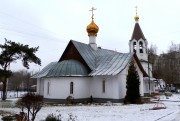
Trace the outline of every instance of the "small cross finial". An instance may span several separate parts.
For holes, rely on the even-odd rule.
[[[90,18],[94,19],[94,12],[93,14],[94,10],[97,10],[93,7],[92,6],[91,10],[88,11],[92,11],[92,17]]]
[[[136,12],[136,17],[137,15],[137,10],[138,6],[135,6]]]

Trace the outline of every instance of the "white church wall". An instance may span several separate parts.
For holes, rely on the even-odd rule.
[[[125,97],[126,93],[126,77],[128,73],[129,64],[125,69],[118,74],[114,76],[105,76],[85,77],[68,77],[50,78],[38,79],[37,84],[37,88],[38,88],[37,92],[44,95],[44,98],[55,99],[66,99],[70,94],[70,83],[73,82],[74,84],[74,86],[73,95],[75,99],[79,99],[88,98],[91,96],[93,96],[93,98],[97,98],[114,99],[121,99]],[[142,97],[144,94],[144,86],[146,86],[146,85],[143,81],[143,75],[139,68],[137,68],[140,80],[141,81],[140,86],[140,93]],[[105,80],[105,92],[103,92],[103,80]],[[136,63],[135,62],[136,67],[138,67]],[[48,86],[49,84],[49,88]]]
[[[44,98],[55,99],[66,99],[70,94],[70,83],[73,82],[73,92],[72,96],[73,95],[75,99],[88,98],[90,97],[89,88],[90,88],[89,84],[90,86],[90,79],[87,77],[60,77],[58,78],[48,78],[44,79]],[[49,83],[49,91],[48,90],[48,81]],[[49,93],[48,95],[48,91]]]
[[[119,97],[120,99],[125,98],[126,94],[126,89],[127,91],[126,86],[126,77],[128,73],[128,70],[129,66],[127,66],[122,72],[118,74],[119,82]]]
[[[117,75],[115,76],[99,76],[93,77],[93,80],[91,80],[91,89],[90,91],[94,99],[95,98],[103,98],[118,99],[119,95],[118,97],[119,92],[118,94],[119,87],[118,86]],[[103,92],[103,80],[105,80],[105,92]]]
[[[43,95],[44,93],[44,83],[43,79],[39,79],[38,77],[37,82],[37,93],[40,93],[38,94]]]
[[[140,95],[143,96],[144,96],[144,79],[143,81],[144,77],[143,79],[143,74],[138,67],[138,71],[140,83]]]
[[[155,82],[153,80],[150,80],[150,91],[149,91],[149,79],[147,79],[145,80],[146,83],[145,84],[146,84],[146,86],[144,87],[145,93],[155,92],[155,89],[156,87],[155,87]],[[147,74],[150,74],[150,77],[152,77],[152,64],[151,63],[149,63],[149,70],[148,70],[148,62],[141,62],[142,65]],[[147,85],[148,85],[148,90],[147,90]],[[148,72],[148,71],[150,71]]]
[[[126,68],[117,75],[113,76],[97,76],[93,78],[91,85],[91,93],[94,99],[95,98],[102,98],[119,99],[123,99],[125,97],[126,93],[126,77],[128,73],[128,70],[129,66],[126,67]],[[140,84],[140,92],[141,96],[144,96],[144,90],[143,75],[139,68],[137,68],[138,74],[139,74]],[[106,89],[104,93],[102,89],[103,88],[103,84],[102,83],[104,79],[106,84]],[[138,67],[137,64],[136,67]]]

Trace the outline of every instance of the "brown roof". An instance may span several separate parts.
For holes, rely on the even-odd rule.
[[[136,54],[135,52],[133,56],[137,63],[137,65],[138,65],[140,69],[143,74],[143,77],[148,77],[148,75],[145,71],[142,65],[141,64],[141,63]]]
[[[139,23],[136,23],[134,29],[131,39],[131,40],[135,39],[138,40],[142,38],[143,40],[147,40],[146,39],[140,27]]]

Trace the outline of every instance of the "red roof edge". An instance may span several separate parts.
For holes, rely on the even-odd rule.
[[[143,77],[149,77],[147,73],[145,71],[140,62],[140,61],[137,56],[135,52],[133,55],[133,56],[135,60],[136,61],[138,66],[139,66],[140,69],[143,74]]]

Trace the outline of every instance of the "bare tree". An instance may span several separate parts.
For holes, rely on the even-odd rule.
[[[16,90],[17,94],[18,97],[18,92],[21,91],[32,91],[32,90],[31,86],[36,85],[36,80],[31,78],[32,72],[30,72],[26,70],[21,70],[17,71],[13,72],[13,73],[9,80],[9,84],[12,86],[10,88],[14,90]]]
[[[17,101],[17,105],[21,110],[23,112],[27,113],[27,117],[28,121],[30,121],[30,117],[31,119],[31,121],[34,121],[36,117],[37,114],[43,106],[44,105],[43,98],[42,96],[34,93],[29,93],[25,94],[22,98]]]
[[[154,67],[153,65],[154,69],[153,71],[156,78],[161,78],[166,81],[167,84],[175,84],[173,83],[178,82],[180,83],[179,75],[180,73],[180,44],[174,44],[173,41],[170,47],[169,45],[169,50],[168,48],[167,53],[164,53],[159,56],[156,57]]]
[[[160,78],[159,64],[157,52],[157,46],[152,44],[149,49],[148,57],[149,61],[152,65],[152,71],[151,69],[153,76],[153,77],[158,78]]]
[[[149,49],[149,54],[148,52],[149,56],[149,60],[151,64],[152,63],[153,64],[157,57],[157,46],[152,44]]]

